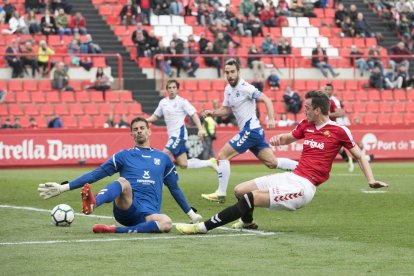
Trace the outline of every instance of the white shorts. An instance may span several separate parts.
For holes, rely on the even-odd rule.
[[[270,199],[269,210],[286,210],[293,211],[303,207],[311,201],[316,191],[316,187],[308,180],[291,172],[287,172],[283,173],[278,173],[254,179],[255,183],[259,190],[268,190]]]

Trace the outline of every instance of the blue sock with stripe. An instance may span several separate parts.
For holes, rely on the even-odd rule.
[[[138,224],[134,226],[126,227],[116,227],[115,233],[153,233],[160,232],[160,230],[157,223],[155,221],[151,221],[149,222],[145,222]]]
[[[122,192],[122,186],[119,181],[114,181],[101,190],[96,196],[96,208],[104,203],[109,203],[114,201]]]

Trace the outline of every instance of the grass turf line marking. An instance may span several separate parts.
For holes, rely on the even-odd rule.
[[[363,193],[371,194],[380,193],[386,193],[389,191],[383,190],[367,190],[361,189],[360,191]]]
[[[242,231],[239,229],[234,229],[226,227],[218,227],[217,229],[223,230],[226,231],[250,233],[256,235],[272,235],[277,233],[275,232],[265,231],[259,230],[255,230],[243,229]],[[38,212],[46,212],[50,214],[51,210],[32,207],[24,206],[4,205],[0,205],[0,208],[5,208],[22,210]],[[75,216],[79,216],[92,218],[111,219],[115,219],[111,216],[93,215],[94,214],[88,215],[86,215],[82,213],[75,213]],[[174,226],[177,223],[173,223]]]

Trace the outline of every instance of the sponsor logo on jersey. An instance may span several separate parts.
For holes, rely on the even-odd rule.
[[[144,171],[144,175],[141,177],[144,179],[138,179],[137,182],[144,185],[151,185],[155,184],[155,181],[150,179],[151,178],[150,173],[150,171]]]
[[[306,129],[306,132],[314,133],[314,130],[308,129]]]
[[[313,140],[304,140],[303,146],[304,145],[306,145],[313,149],[313,148],[324,149],[324,143],[319,143]]]
[[[144,179],[148,179],[151,178],[149,174],[149,171],[144,171],[143,179],[144,177]]]
[[[154,158],[154,164],[156,165],[160,165],[160,159],[158,158]]]

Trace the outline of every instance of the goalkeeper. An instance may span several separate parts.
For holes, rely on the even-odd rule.
[[[125,227],[111,225],[97,224],[93,226],[93,232],[98,233],[142,233],[169,232],[173,226],[171,218],[160,212],[162,200],[162,188],[164,183],[182,210],[189,216],[191,224],[197,222],[203,218],[193,210],[187,202],[184,195],[178,185],[178,177],[175,167],[167,154],[150,147],[149,139],[151,134],[148,123],[144,118],[138,117],[131,121],[131,135],[135,142],[135,147],[115,153],[111,158],[96,169],[68,182],[61,184],[50,182],[39,185],[38,189],[40,196],[46,199],[56,196],[64,192],[82,187],[81,194],[83,213],[88,214],[92,213],[94,209],[103,204],[113,202],[113,212],[115,219]],[[120,172],[120,177],[115,181],[105,187],[95,196],[92,192],[90,184],[115,173]]]

